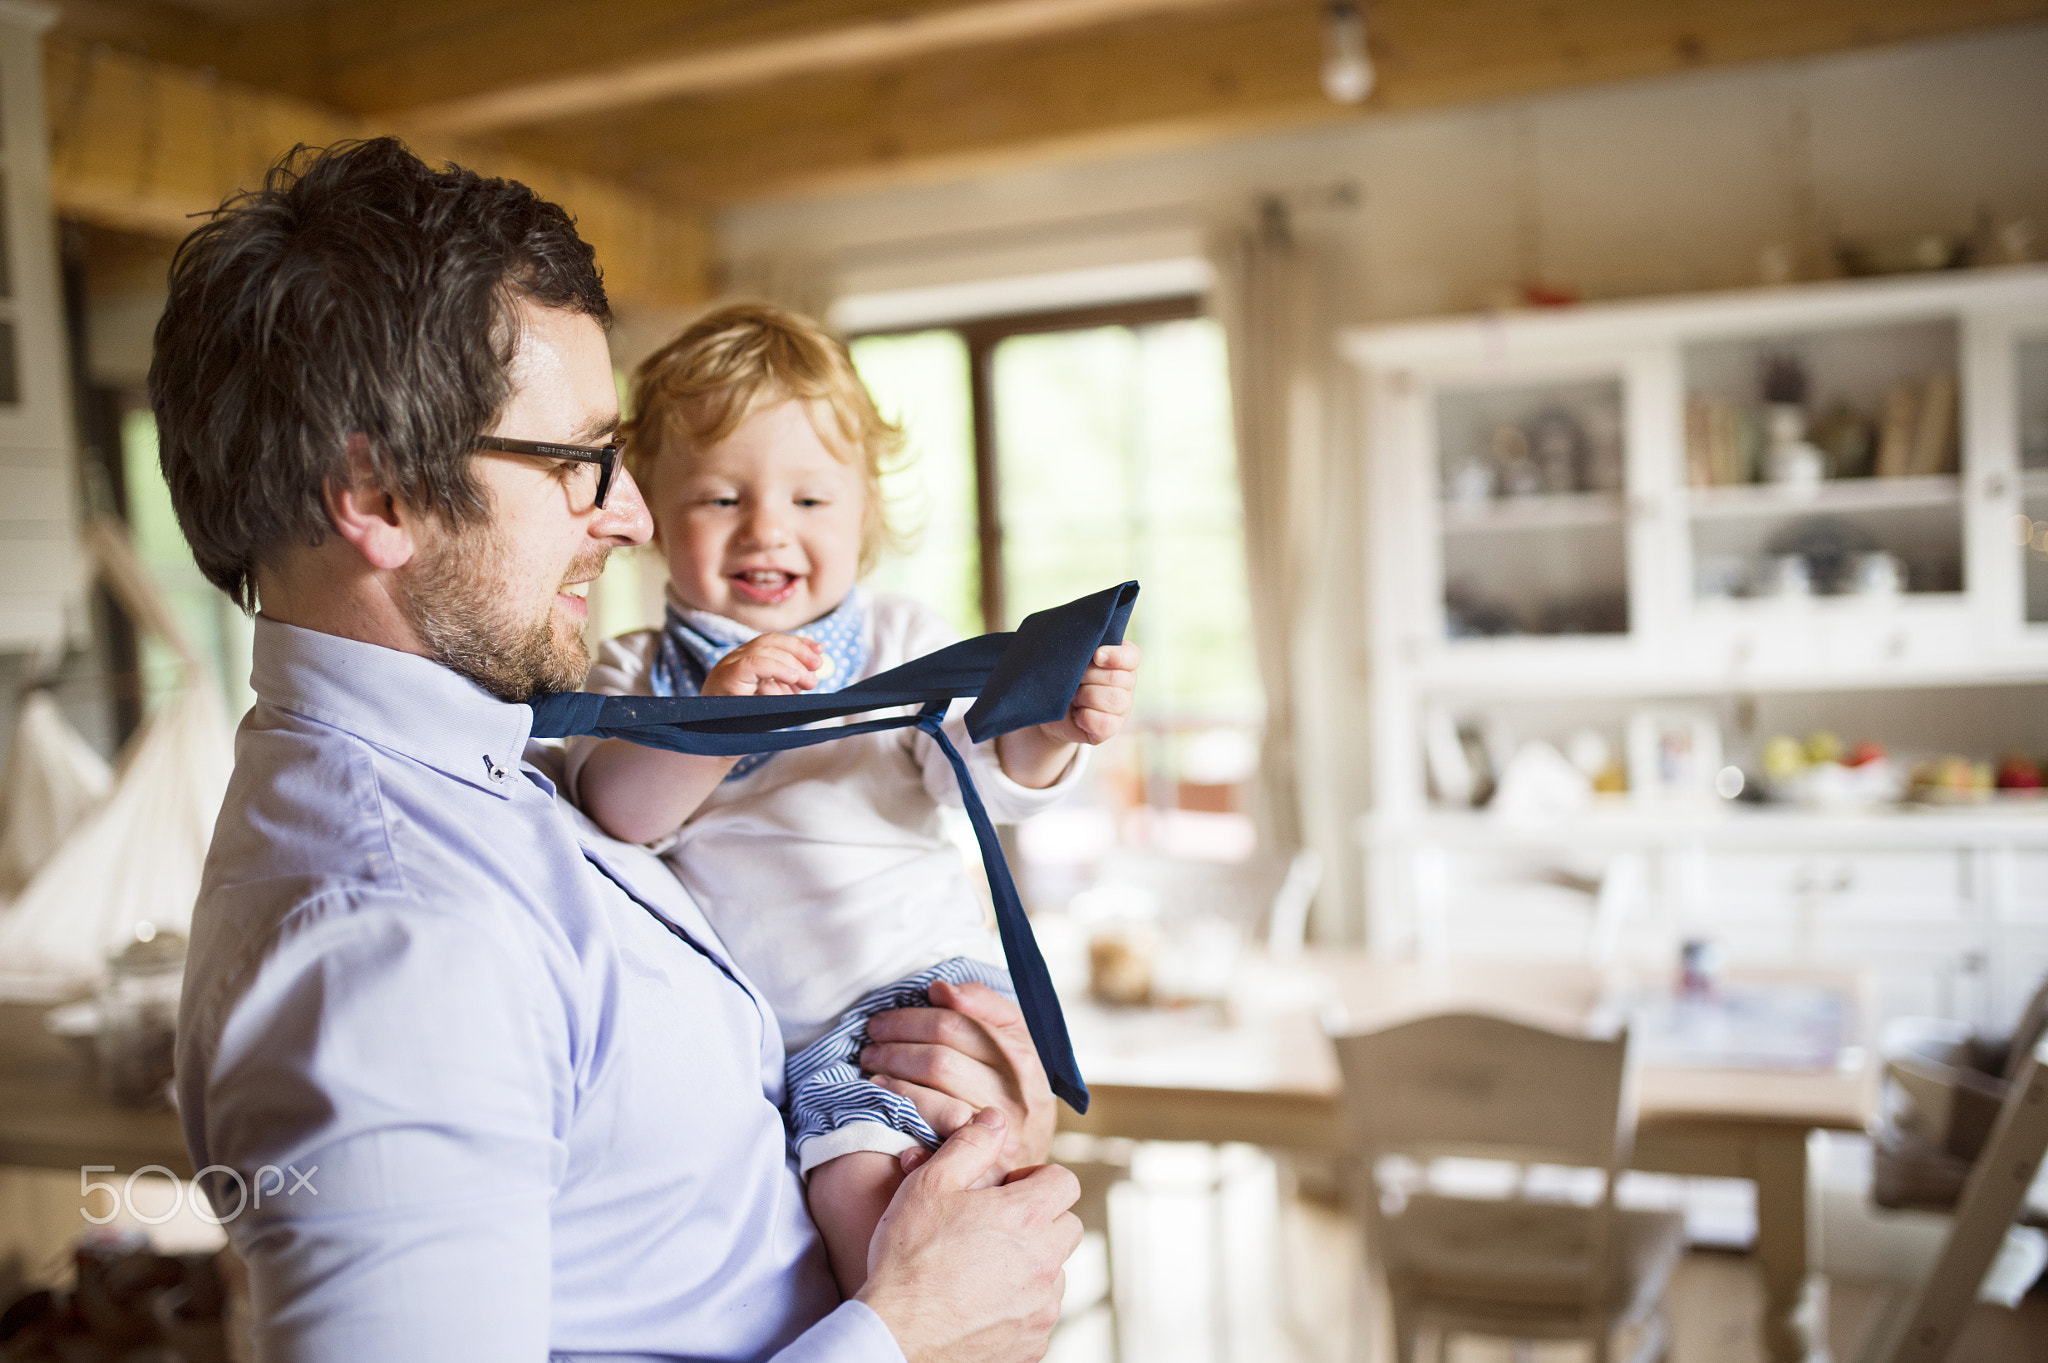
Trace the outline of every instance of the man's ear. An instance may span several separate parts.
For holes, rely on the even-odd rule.
[[[414,518],[403,514],[394,496],[377,485],[365,434],[351,434],[346,451],[348,482],[328,478],[323,485],[323,502],[339,537],[356,549],[371,567],[387,571],[405,566],[418,548],[413,534]]]

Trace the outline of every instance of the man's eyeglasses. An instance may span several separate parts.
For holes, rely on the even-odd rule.
[[[596,464],[599,469],[594,508],[603,508],[618,467],[622,446],[615,443],[600,447],[584,447],[490,436],[485,436],[478,443],[478,450],[490,450]]]

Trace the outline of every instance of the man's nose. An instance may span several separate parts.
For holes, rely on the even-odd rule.
[[[642,494],[630,472],[621,465],[606,496],[604,506],[599,508],[590,525],[590,536],[620,547],[643,545],[652,535],[653,521]]]

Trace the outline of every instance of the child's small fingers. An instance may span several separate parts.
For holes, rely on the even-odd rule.
[[[1089,744],[1099,744],[1114,736],[1122,726],[1120,718],[1092,711],[1077,712],[1074,718],[1075,724]]]
[[[746,646],[756,657],[778,657],[805,662],[815,656],[815,650],[806,646],[806,641],[788,636],[762,636]]]
[[[815,676],[799,667],[760,667],[747,669],[745,676],[758,694],[791,694],[812,689],[817,685]]]
[[[1121,716],[1130,713],[1135,702],[1132,691],[1123,688],[1105,685],[1084,685],[1076,693],[1072,706],[1075,711],[1097,711],[1116,716]]]
[[[1136,689],[1134,673],[1117,671],[1091,670],[1083,674],[1080,684],[1081,688],[1096,687],[1114,688],[1126,694],[1133,693]]]
[[[760,648],[750,656],[757,666],[771,670],[785,679],[793,680],[799,676],[814,678],[821,658],[811,651],[795,649],[792,645],[797,640]]]

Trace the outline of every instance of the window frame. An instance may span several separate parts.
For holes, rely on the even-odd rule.
[[[994,631],[1013,627],[1006,610],[1004,549],[993,362],[997,346],[1012,337],[1113,326],[1136,327],[1209,316],[1208,298],[1192,294],[1033,312],[867,329],[846,335],[847,344],[864,338],[950,331],[962,338],[967,350],[974,471],[979,601],[985,628]]]

